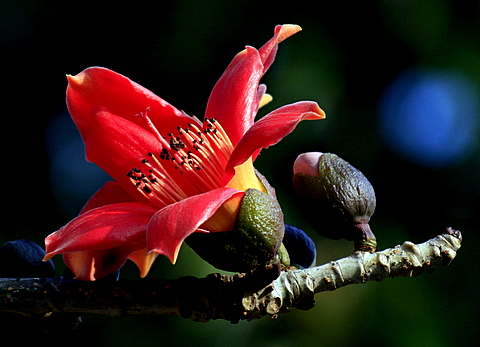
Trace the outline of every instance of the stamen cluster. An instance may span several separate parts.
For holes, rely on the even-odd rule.
[[[233,146],[224,130],[216,119],[212,118],[205,119],[202,130],[195,123],[188,123],[187,128],[177,127],[177,133],[170,133],[163,137],[148,116],[149,108],[145,111],[137,115],[142,118],[162,145],[160,153],[148,153],[148,157],[141,160],[142,168],[134,167],[127,175],[138,190],[150,201],[160,207],[177,202],[192,195],[206,192],[221,187],[222,178],[227,163],[233,150]]]

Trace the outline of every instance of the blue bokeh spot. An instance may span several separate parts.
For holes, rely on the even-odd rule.
[[[390,147],[408,160],[424,166],[437,167],[459,163],[470,154],[476,145],[478,124],[479,110],[477,101],[479,97],[477,87],[471,80],[459,73],[452,71],[419,68],[405,71],[386,89],[379,103],[379,122],[381,134]]]
[[[85,147],[81,137],[73,121],[67,113],[63,113],[52,119],[45,133],[46,147],[49,155],[51,175],[51,183],[52,191],[62,209],[71,216],[76,216],[87,201],[106,181],[110,179],[108,175],[96,165],[85,160]]]

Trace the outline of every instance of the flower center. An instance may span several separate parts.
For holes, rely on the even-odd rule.
[[[142,119],[161,144],[163,149],[158,153],[148,153],[148,158],[143,158],[139,166],[132,169],[127,175],[140,193],[160,208],[194,195],[202,193],[221,187],[222,179],[226,165],[233,150],[233,146],[221,125],[214,118],[208,118],[204,122],[202,131],[195,123],[188,123],[187,127],[183,128],[179,125],[175,133],[170,133],[163,137],[148,116],[149,108],[146,111],[136,115]]]

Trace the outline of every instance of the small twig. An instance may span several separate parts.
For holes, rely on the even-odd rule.
[[[369,281],[380,281],[386,277],[415,276],[424,270],[432,270],[436,267],[448,265],[454,258],[461,245],[462,238],[460,233],[449,228],[446,233],[438,236],[424,243],[417,245],[407,241],[400,246],[373,253],[357,252],[345,258],[309,269],[282,271],[279,277],[265,287],[258,289],[259,276],[269,276],[268,272],[230,276],[215,274],[200,279],[193,277],[183,277],[176,280],[132,280],[85,282],[58,278],[36,279],[0,279],[0,310],[27,314],[42,314],[49,315],[54,312],[92,313],[114,315],[143,314],[160,314],[177,315],[198,321],[207,321],[213,319],[224,319],[234,322],[244,319],[253,319],[288,311],[292,308],[307,309],[313,307],[314,294],[324,291],[331,291],[350,284],[360,284]]]

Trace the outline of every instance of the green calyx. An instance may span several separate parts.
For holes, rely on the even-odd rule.
[[[256,189],[249,189],[245,192],[234,228],[230,231],[203,234],[195,232],[186,239],[187,244],[206,261],[215,267],[223,270],[237,272],[246,272],[268,264],[275,260],[281,247],[285,229],[282,211],[275,195],[265,193]],[[264,178],[258,174],[259,178],[269,193],[274,193]],[[285,254],[286,250],[280,253]]]
[[[239,241],[231,250],[233,252],[238,252],[247,262],[255,267],[266,263],[273,259],[279,250],[284,233],[283,214],[275,198],[255,189],[249,189],[245,193],[235,227],[231,234],[237,234]]]
[[[321,235],[334,239],[346,238],[355,242],[357,250],[369,247],[374,249],[376,245],[375,237],[368,226],[369,221],[375,210],[376,204],[375,192],[369,181],[362,173],[347,162],[334,154],[324,152],[320,157],[318,165],[318,177],[300,172],[294,174],[293,185],[298,197],[299,203],[306,218]]]

